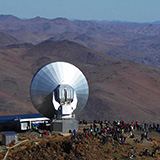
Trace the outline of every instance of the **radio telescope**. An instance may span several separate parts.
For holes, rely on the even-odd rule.
[[[87,102],[88,98],[89,90],[87,81],[85,77],[81,71],[78,68],[71,64],[66,62],[55,62],[47,65],[41,68],[34,76],[31,83],[30,93],[31,95],[31,99],[34,106],[39,112],[41,114],[46,117],[51,118],[49,119],[65,120],[74,118],[74,115],[80,112],[85,106]]]

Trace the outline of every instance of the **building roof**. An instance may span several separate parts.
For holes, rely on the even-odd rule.
[[[32,118],[20,119],[20,122],[33,121],[47,121],[51,119],[44,117],[40,117],[38,118]]]
[[[28,114],[24,115],[14,115],[4,116],[0,116],[0,123],[11,122],[12,122],[22,119],[38,118],[40,118],[44,117],[40,114]]]
[[[2,132],[3,135],[17,135],[17,133],[13,131],[9,132]]]

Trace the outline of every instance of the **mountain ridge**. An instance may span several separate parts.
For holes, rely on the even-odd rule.
[[[49,63],[59,61],[64,61],[72,64],[78,67],[83,72],[87,79],[89,84],[89,99],[85,108],[77,117],[78,119],[95,120],[93,119],[102,120],[106,119],[111,120],[116,120],[121,119],[129,121],[132,121],[136,119],[140,121],[151,122],[156,122],[160,121],[160,110],[158,105],[160,102],[159,95],[160,97],[160,69],[157,67],[149,66],[110,56],[96,51],[80,44],[67,40],[57,42],[51,41],[45,41],[40,44],[17,48],[7,48],[0,50],[1,63],[0,64],[0,108],[1,114],[20,114],[37,113],[32,104],[31,103],[29,92],[31,80],[38,69]],[[2,51],[6,53],[2,55]]]
[[[57,41],[64,40],[68,40],[76,42],[85,45],[90,48],[109,55],[126,59],[139,63],[160,66],[160,45],[159,43],[160,27],[157,22],[153,23],[147,23],[115,22],[101,23],[93,21],[87,21],[77,20],[71,21],[65,18],[48,19],[46,18],[36,17],[31,19],[23,20],[13,16],[6,16],[6,21],[4,21],[6,15],[0,15],[0,32],[6,33],[10,35],[20,41],[26,43],[30,43],[37,44],[49,39],[53,38]],[[65,33],[71,33],[68,35]],[[73,34],[75,35],[73,38]]]

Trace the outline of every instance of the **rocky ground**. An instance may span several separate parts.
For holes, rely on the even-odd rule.
[[[112,137],[108,136],[108,137],[104,143],[103,139],[103,135],[100,136],[101,139],[91,135],[87,138],[81,130],[83,128],[88,126],[82,125],[79,132],[74,139],[71,135],[69,135],[63,136],[60,134],[52,131],[52,135],[45,135],[41,136],[35,132],[27,132],[19,135],[20,140],[18,143],[23,142],[15,147],[14,143],[9,146],[5,147],[1,148],[0,159],[3,159],[5,156],[7,151],[7,147],[9,151],[7,157],[6,155],[6,160],[28,160],[35,159],[33,160],[39,159],[48,160],[53,159],[57,160],[64,159],[71,159],[75,160],[84,159],[89,160],[93,159],[100,160],[104,160],[119,159],[117,160],[129,159],[130,156],[133,155],[133,159],[147,159],[156,160],[160,159],[160,134],[156,132],[149,132],[149,136],[148,140],[144,139],[143,143],[136,143],[135,140],[138,139],[139,141],[142,132],[138,131],[134,131],[135,137],[133,138],[129,138],[129,133],[125,133],[127,138],[125,144],[121,143],[122,142],[113,141]],[[143,151],[148,148],[149,154],[147,155],[143,155]],[[155,150],[155,157],[150,156]]]

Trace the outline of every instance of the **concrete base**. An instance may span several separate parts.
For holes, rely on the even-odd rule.
[[[65,120],[57,120],[53,122],[52,123],[52,130],[55,131],[62,131],[60,132],[67,131],[67,133],[70,129],[71,130],[73,131],[74,129],[78,130],[78,126],[79,122],[77,120],[73,119],[67,119]]]

